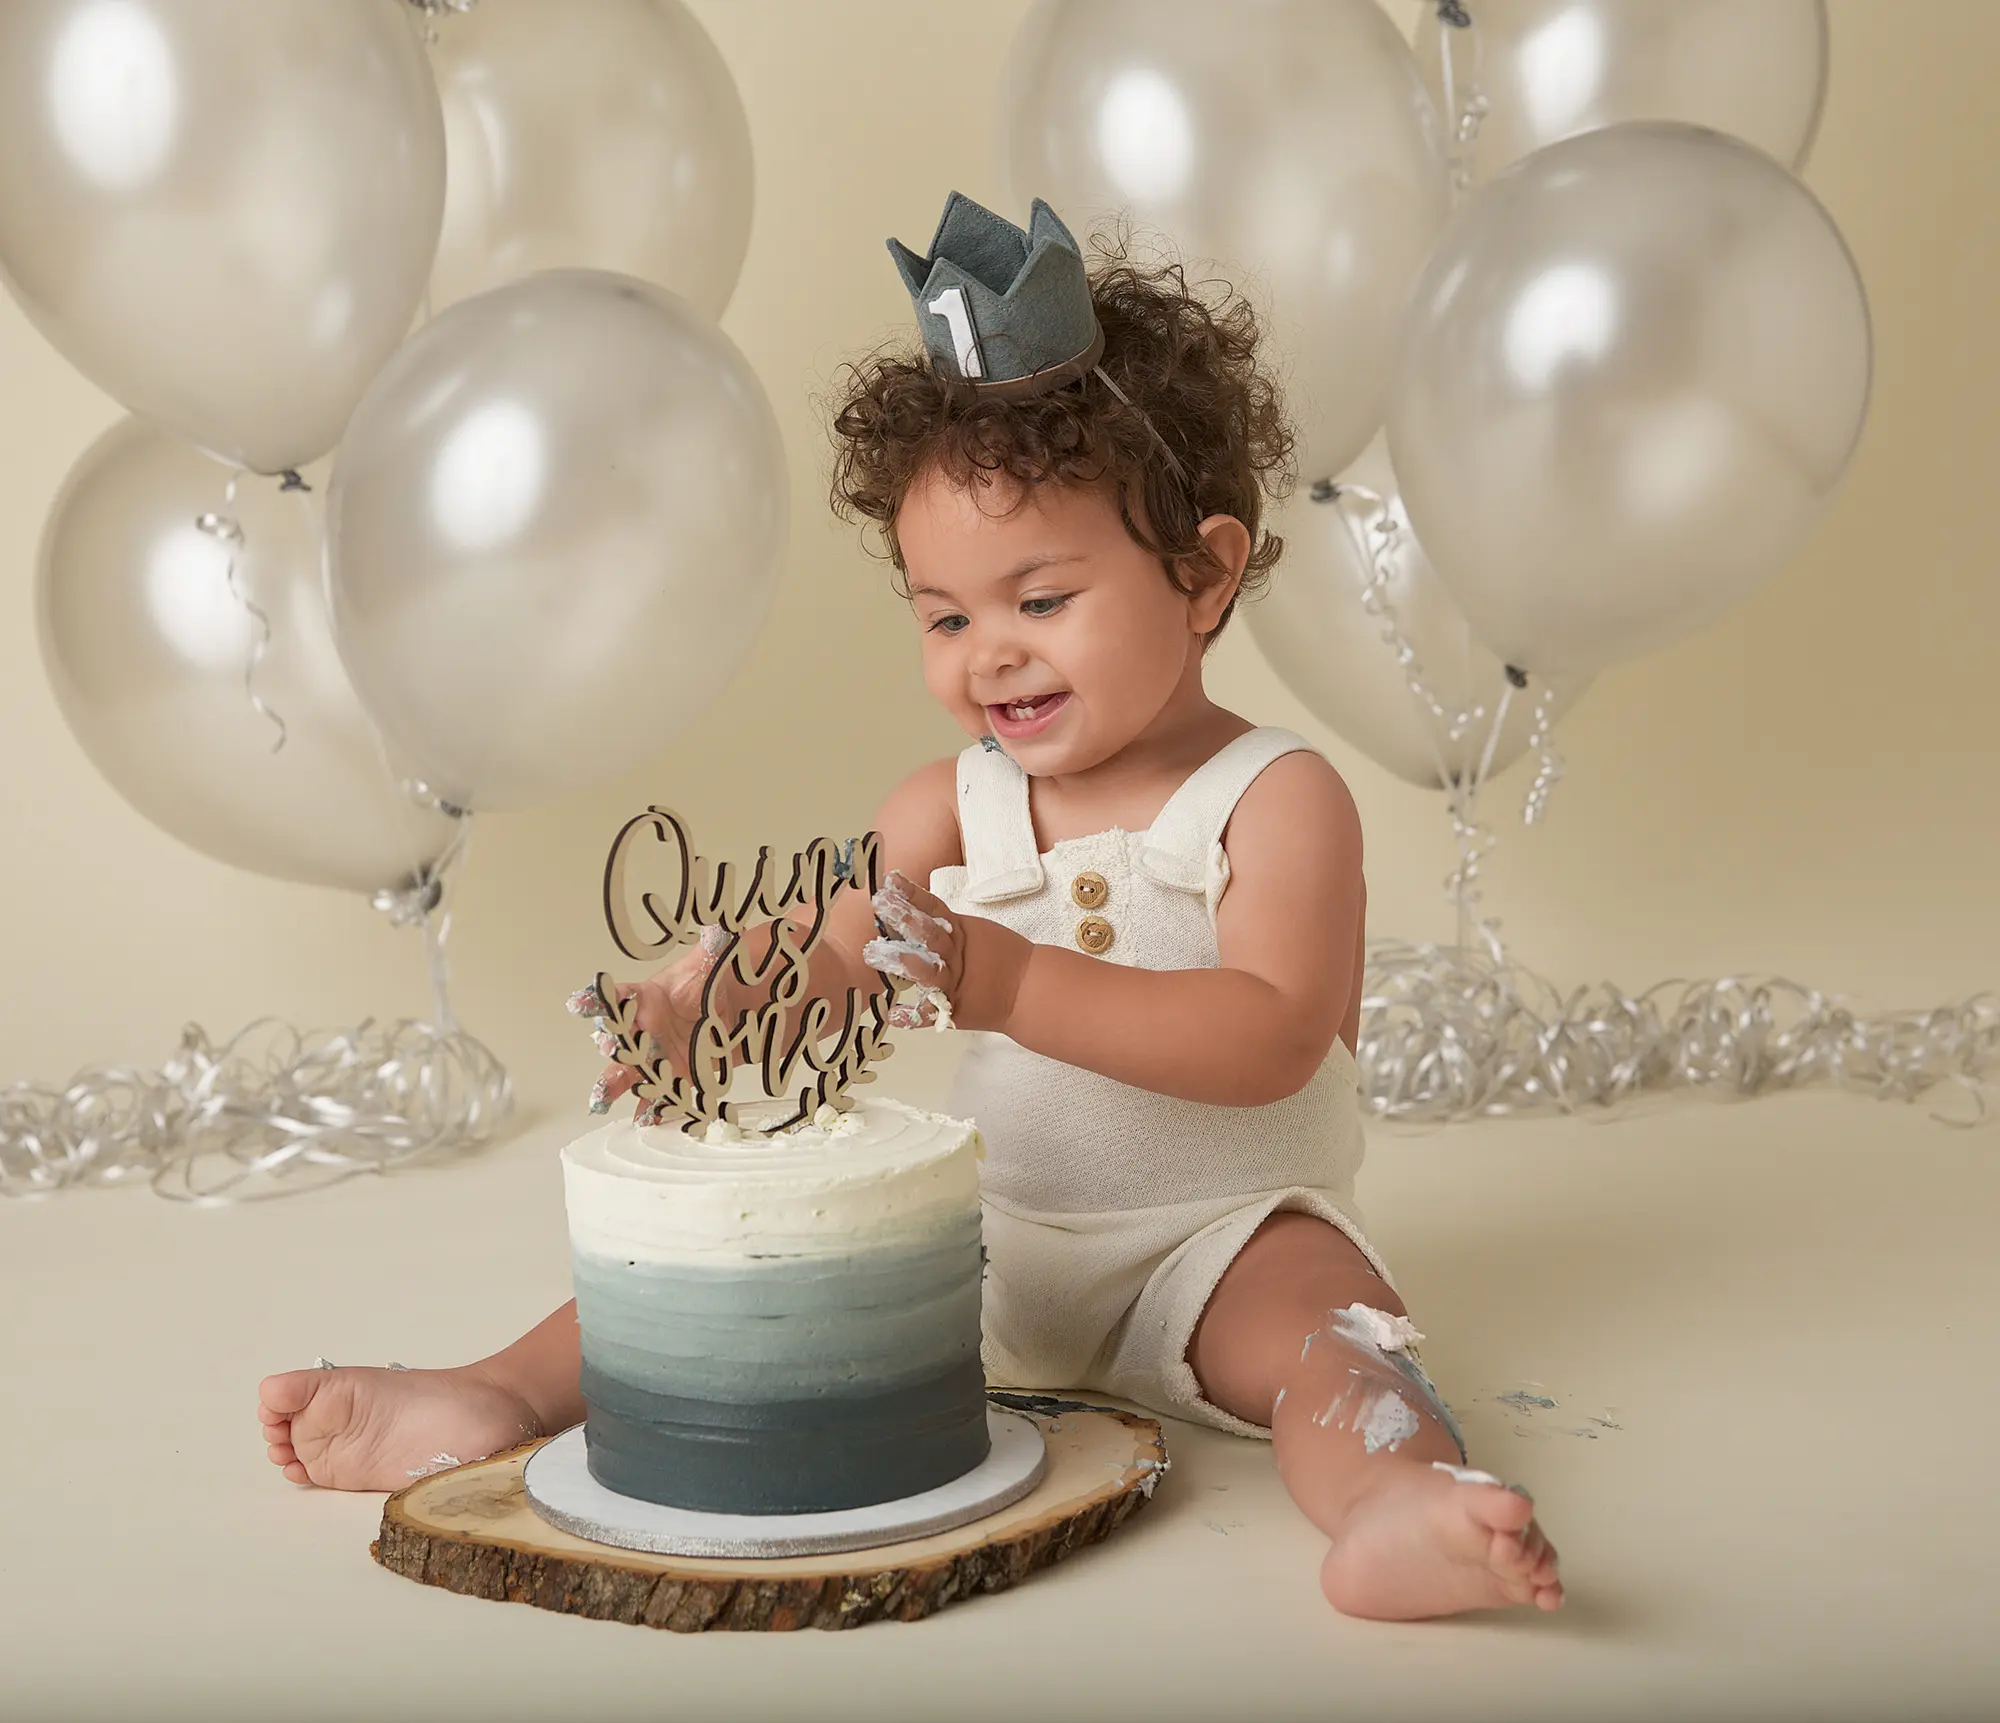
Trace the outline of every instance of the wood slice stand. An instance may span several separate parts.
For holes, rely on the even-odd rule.
[[[615,1548],[575,1537],[540,1518],[527,1501],[521,1472],[540,1440],[420,1480],[388,1497],[371,1555],[394,1573],[468,1595],[674,1631],[839,1629],[880,1619],[917,1620],[965,1597],[1009,1588],[1039,1569],[1104,1538],[1148,1500],[1169,1463],[1159,1424],[1134,1414],[1081,1402],[1001,1391],[994,1402],[1033,1415],[1047,1442],[1047,1472],[1029,1495],[985,1519],[923,1539],[842,1554],[761,1560],[684,1557]]]

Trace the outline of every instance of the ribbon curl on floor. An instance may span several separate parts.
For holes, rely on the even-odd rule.
[[[1780,978],[1666,981],[1633,996],[1606,982],[1563,993],[1498,950],[1382,940],[1369,944],[1357,1057],[1364,1104],[1380,1117],[1430,1122],[1611,1105],[1648,1090],[1718,1089],[1745,1096],[1817,1083],[1908,1101],[1949,1082],[1970,1093],[1974,1116],[1942,1121],[1969,1126],[1986,1118],[1986,1090],[2000,1061],[2000,999],[1988,993],[1935,1009],[1859,1015],[1840,999]]]
[[[115,1064],[90,1065],[60,1089],[24,1082],[0,1088],[0,1197],[43,1197],[68,1186],[128,1183],[145,1178],[159,1195],[207,1207],[266,1199],[468,1151],[491,1139],[512,1110],[512,1081],[495,1054],[456,1024],[449,999],[446,951],[451,917],[441,906],[444,875],[466,852],[469,824],[443,856],[407,885],[375,894],[374,903],[395,924],[421,927],[433,991],[435,1021],[363,1022],[353,1029],[304,1032],[276,1018],[260,1018],[218,1045],[198,1023],[184,1026],[179,1051],[158,1070]]]
[[[511,1086],[505,1069],[484,1045],[460,1031],[409,1020],[306,1034],[276,1019],[262,1019],[217,1046],[197,1024],[185,1028],[180,1049],[159,1071],[111,1064],[87,1068],[61,1090],[22,1084],[0,1091],[0,1195],[36,1197],[75,1184],[105,1185],[147,1179],[161,1196],[207,1205],[264,1199],[475,1147],[490,1138],[511,1108]]]

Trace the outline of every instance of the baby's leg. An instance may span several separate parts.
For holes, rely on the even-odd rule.
[[[396,1490],[430,1469],[468,1461],[578,1422],[585,1415],[578,1387],[580,1356],[573,1300],[504,1350],[478,1363],[450,1369],[319,1368],[274,1374],[261,1382],[259,1413],[270,1457],[290,1481],[348,1490]]]
[[[1463,1469],[1458,1446],[1426,1392],[1391,1359],[1400,1348],[1394,1321],[1347,1314],[1355,1304],[1388,1319],[1405,1317],[1404,1306],[1345,1235],[1316,1217],[1286,1212],[1268,1219],[1239,1254],[1212,1296],[1189,1346],[1188,1358],[1208,1400],[1246,1421],[1270,1426],[1280,1476],[1301,1510],[1333,1540],[1321,1574],[1325,1594],[1343,1613],[1383,1619],[1414,1619],[1511,1604],[1558,1608],[1563,1598],[1555,1553],[1535,1522],[1530,1501],[1490,1477]]]

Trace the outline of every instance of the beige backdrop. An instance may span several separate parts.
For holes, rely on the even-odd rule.
[[[459,898],[453,957],[461,1014],[517,1068],[531,1105],[522,1135],[474,1161],[225,1213],[189,1213],[134,1189],[0,1207],[0,1711],[24,1717],[632,1717],[773,1718],[1019,1717],[1024,1681],[1079,1716],[1432,1718],[1995,1717],[1996,1514],[1991,1483],[2000,1329],[1996,1137],[1840,1095],[1637,1109],[1617,1123],[1529,1120],[1375,1137],[1360,1193],[1480,1463],[1528,1486],[1562,1554],[1571,1603],[1559,1617],[1396,1628],[1333,1618],[1313,1584],[1324,1543],[1284,1500],[1265,1445],[1172,1425],[1173,1473],[1153,1506],[1104,1549],[915,1628],[680,1640],[444,1595],[383,1573],[366,1558],[380,1499],[288,1488],[266,1462],[250,1410],[257,1377],[313,1358],[437,1365],[480,1356],[561,1303],[569,1284],[556,1149],[577,1123],[594,1061],[561,997],[611,953],[595,904],[602,850],[623,816],[653,798],[684,808],[713,850],[857,828],[897,774],[957,741],[921,693],[910,629],[881,569],[824,513],[815,389],[908,313],[881,238],[926,239],[948,187],[991,201],[989,102],[1020,0],[696,0],[743,90],[758,151],[759,202],[747,268],[727,322],[768,386],[789,440],[797,526],[782,603],[750,683],[675,752],[572,804],[482,822]],[[2000,981],[1992,858],[2000,826],[1989,674],[2000,620],[1989,541],[1995,390],[1993,163],[2000,10],[1985,0],[1834,0],[1834,93],[1810,176],[1862,261],[1880,335],[1874,421],[1843,499],[1805,556],[1704,638],[1604,677],[1560,733],[1570,766],[1545,828],[1504,834],[1491,899],[1520,955],[1568,980],[1775,969],[1882,1004],[1940,1001]],[[357,902],[231,873],[156,834],[97,780],[55,712],[31,639],[30,569],[42,516],[68,463],[115,413],[0,303],[0,738],[9,774],[0,868],[0,1075],[60,1080],[86,1059],[160,1060],[188,1017],[222,1032],[263,1011],[327,1025],[426,1006],[419,944]],[[1363,803],[1377,930],[1443,935],[1450,840],[1439,805],[1322,736]],[[1238,632],[1215,660],[1221,694],[1257,718],[1315,730]],[[914,1099],[932,1095],[950,1037],[917,1037],[887,1074]],[[699,643],[605,644],[635,688]],[[1495,811],[1517,808],[1525,766],[1497,785]]]
[[[1701,638],[1606,675],[1558,733],[1569,768],[1542,829],[1517,824],[1526,765],[1495,786],[1502,841],[1490,868],[1490,898],[1518,955],[1569,981],[1771,969],[1885,1005],[1938,1001],[2000,981],[2000,915],[1992,911],[2000,810],[1992,698],[1981,691],[2000,638],[2000,594],[1990,536],[2000,344],[1990,306],[1999,251],[1991,199],[2000,11],[1980,0],[1835,0],[1833,92],[1808,176],[1859,257],[1877,318],[1877,383],[1871,424],[1842,497],[1807,551],[1750,603]],[[999,67],[1022,4],[939,5],[930,0],[698,0],[752,116],[758,198],[748,260],[725,324],[763,378],[788,440],[795,520],[785,588],[750,678],[681,747],[570,803],[481,821],[458,893],[452,956],[457,1006],[541,1098],[580,1099],[593,1060],[559,1010],[565,989],[612,956],[595,905],[602,851],[619,820],[651,798],[678,805],[713,849],[859,828],[897,775],[958,740],[921,691],[912,636],[886,575],[824,507],[825,439],[814,403],[843,357],[904,326],[908,311],[882,238],[925,241],[948,188],[999,202],[989,123]],[[98,777],[64,728],[38,661],[30,610],[33,557],[44,513],[69,463],[117,412],[0,299],[0,733],[8,789],[0,866],[0,949],[9,983],[0,1013],[0,1078],[60,1079],[90,1059],[158,1061],[190,1017],[220,1033],[263,1011],[326,1024],[425,1008],[421,952],[359,901],[239,874],[182,848],[132,813]],[[1237,629],[1215,657],[1216,691],[1248,715],[1313,734],[1349,776],[1365,812],[1374,930],[1435,937],[1450,927],[1439,885],[1452,857],[1439,800],[1402,785],[1312,723]],[[606,658],[638,688],[700,643],[606,641]]]

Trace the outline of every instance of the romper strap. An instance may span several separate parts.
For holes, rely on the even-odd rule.
[[[1294,732],[1264,726],[1234,739],[1195,770],[1172,796],[1151,827],[1139,859],[1143,871],[1160,883],[1205,896],[1217,884],[1211,867],[1223,833],[1243,793],[1271,762],[1294,751],[1311,751],[1312,745]]]
[[[1028,894],[1041,890],[1044,875],[1030,814],[1028,777],[1018,764],[1003,752],[977,743],[962,751],[957,760],[957,810],[967,873],[964,897],[985,904]]]

